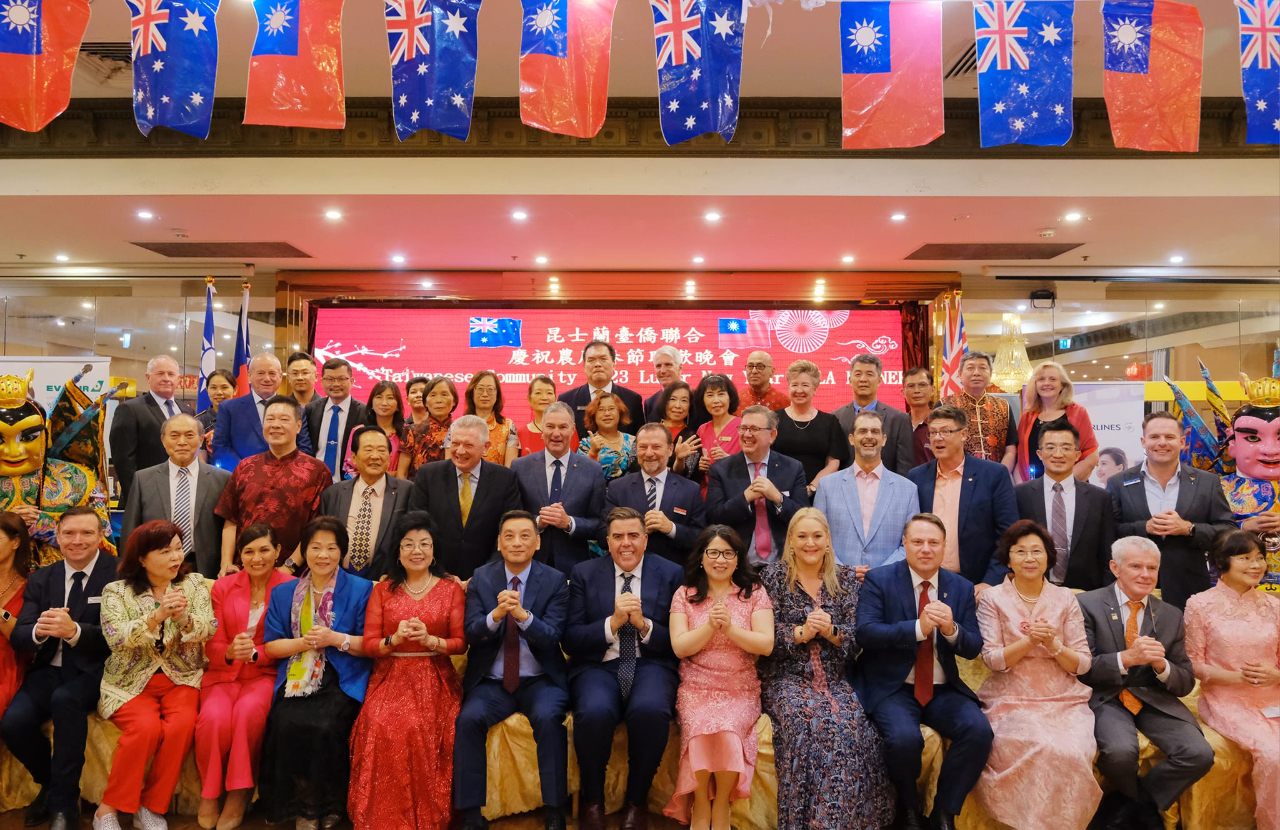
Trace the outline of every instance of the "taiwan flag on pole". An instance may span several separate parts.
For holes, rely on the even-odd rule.
[[[246,281],[242,286],[243,292],[240,312],[236,336],[232,370],[237,382],[237,396],[244,395],[250,391],[248,379],[248,364],[252,356],[250,352],[249,329],[249,297],[250,285]]]
[[[732,140],[737,123],[746,11],[745,0],[649,0],[653,12],[660,106],[660,121],[664,139],[671,146],[711,132],[718,133],[727,142]]]
[[[0,0],[0,122],[27,132],[38,132],[65,110],[70,100],[72,77],[80,45],[91,15],[87,0]]]
[[[462,141],[468,138],[471,121],[477,61],[477,21],[482,0],[384,0],[393,89],[393,116],[398,138],[403,141],[421,129],[427,128]]]
[[[873,149],[922,146],[929,143],[944,133],[942,45],[941,36],[942,4],[936,0],[884,0],[880,2],[840,3],[840,24],[842,71],[843,148],[848,149]]]
[[[131,16],[133,71],[133,104],[136,122],[143,135],[148,135],[154,126],[165,126],[201,139],[207,138],[210,129],[218,55],[218,45],[215,21],[220,0],[126,0]]]
[[[1247,114],[1246,142],[1252,144],[1280,144],[1280,0],[1235,0],[1240,16],[1239,24],[1241,40],[1241,75]]]
[[[1192,5],[1165,0],[1106,0],[1102,7],[1104,31],[1104,93],[1115,146],[1149,151],[1195,152],[1198,148],[1204,29],[1197,9]]]
[[[197,393],[197,412],[205,412],[211,404],[208,393],[208,377],[216,368],[216,353],[213,297],[217,292],[214,286],[215,280],[210,275],[206,280],[206,303],[200,359],[200,372]]]
[[[521,53],[519,65],[521,118],[525,124],[553,133],[585,138],[594,137],[603,125],[607,103],[612,24],[617,0],[522,0],[523,11]]]
[[[974,0],[981,144],[985,147],[1015,143],[1058,147],[1070,140],[1073,130],[1073,20],[1074,0]]]
[[[250,64],[244,123],[336,129],[341,129],[345,124],[341,38],[342,0],[253,0],[258,27]]]

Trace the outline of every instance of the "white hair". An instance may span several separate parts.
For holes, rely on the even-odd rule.
[[[279,358],[273,353],[264,351],[256,354],[249,360],[248,366],[251,368],[255,362],[264,359],[268,359],[274,362],[279,369],[281,365]]]
[[[489,436],[489,428],[486,420],[475,415],[464,415],[453,421],[449,433],[451,441],[454,434],[459,430],[474,430],[481,440],[488,440]]]
[[[653,362],[656,363],[659,355],[666,355],[670,357],[676,366],[682,366],[682,360],[679,350],[670,345],[665,345],[656,350],[653,355]]]
[[[1139,536],[1128,536],[1117,539],[1111,546],[1112,559],[1118,564],[1122,563],[1126,553],[1133,552],[1154,553],[1159,559],[1160,550],[1156,543],[1147,538]]]
[[[146,365],[146,373],[150,374],[153,370],[155,366],[159,361],[166,360],[172,362],[176,368],[181,369],[180,365],[176,359],[170,355],[164,354],[153,356]]]

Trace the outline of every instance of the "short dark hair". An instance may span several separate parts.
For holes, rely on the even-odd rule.
[[[267,538],[273,547],[279,547],[278,536],[273,526],[266,522],[255,522],[242,529],[237,536],[235,547],[235,556],[237,560],[244,547],[262,538]]]
[[[434,542],[439,538],[436,525],[428,512],[420,510],[406,512],[397,522],[394,529],[394,537],[398,540],[395,554],[387,566],[386,575],[390,591],[394,593],[407,579],[407,571],[399,560],[398,545],[410,531],[420,530],[427,532]],[[432,562],[428,567],[428,572],[443,579],[446,575],[437,553],[433,552]]]
[[[659,432],[665,437],[667,445],[673,445],[673,438],[671,432],[665,425],[660,422],[646,422],[637,429],[637,441],[641,432]]]
[[[335,358],[326,359],[322,365],[322,371],[336,370],[344,368],[351,372],[351,366],[349,362],[342,358]]]
[[[342,556],[347,554],[349,547],[349,535],[344,523],[334,516],[318,516],[310,521],[304,528],[302,533],[300,547],[304,562],[306,558],[306,551],[314,537],[321,532],[329,532],[334,535]]]
[[[933,409],[926,418],[926,422],[930,424],[936,420],[950,420],[956,423],[960,428],[967,428],[967,417],[963,409],[952,405],[944,404]]]
[[[351,450],[353,455],[359,452],[361,439],[364,435],[372,433],[381,435],[386,440],[389,452],[391,448],[391,444],[389,436],[377,425],[364,424],[357,427],[352,431],[349,442]]]
[[[1211,543],[1208,558],[1210,564],[1218,574],[1226,573],[1230,568],[1230,561],[1232,557],[1253,552],[1265,552],[1265,547],[1259,535],[1251,531],[1238,528],[1230,528],[1217,533]]]
[[[236,377],[227,369],[215,369],[206,376],[206,387],[210,379],[216,377],[220,377],[226,380],[234,389],[238,386]]]
[[[418,384],[428,385],[430,382],[430,377],[420,375],[410,378],[405,385],[405,394],[406,398],[414,386]],[[425,398],[426,389],[424,387],[423,394]]]
[[[314,365],[315,360],[312,355],[304,351],[296,351],[288,356],[285,364],[286,368],[296,362],[305,361]]]
[[[643,524],[643,518],[642,514],[633,508],[622,506],[612,508],[605,517],[606,529],[606,535],[610,532],[613,523],[620,521],[637,520]]]
[[[875,367],[878,375],[883,375],[883,361],[878,357],[869,353],[859,353],[853,357],[849,367],[851,371],[853,366],[858,364],[871,365]]]
[[[1123,468],[1127,467],[1127,456],[1121,448],[1113,447],[1106,447],[1099,450],[1099,456],[1106,456],[1110,458],[1112,462]]]
[[[0,512],[0,531],[11,540],[17,539],[18,546],[14,554],[13,567],[17,574],[24,577],[28,575],[31,570],[33,547],[26,523],[17,514],[10,511]]]
[[[102,518],[92,506],[88,505],[77,505],[69,508],[60,515],[57,520],[57,525],[60,527],[65,520],[78,516],[92,516],[98,521],[100,530],[102,529]]]
[[[1178,425],[1181,430],[1182,424],[1181,420],[1169,410],[1154,410],[1144,416],[1142,424],[1142,431],[1144,434],[1148,424],[1154,420],[1165,419],[1172,421]]]
[[[912,515],[903,526],[903,538],[905,538],[908,529],[913,523],[922,522],[930,524],[938,528],[942,533],[945,539],[947,533],[945,524],[941,518],[935,514],[930,512],[922,512]]]
[[[1028,536],[1036,536],[1045,547],[1047,559],[1046,570],[1046,576],[1054,569],[1057,561],[1057,554],[1055,542],[1050,532],[1038,523],[1030,519],[1022,519],[1010,525],[999,540],[995,554],[997,561],[1005,567],[1009,567],[1011,549],[1019,540]]]
[[[710,420],[710,416],[706,411],[703,401],[705,394],[714,389],[720,389],[727,392],[729,398],[728,413],[733,414],[739,407],[739,394],[732,380],[726,375],[718,373],[713,373],[704,376],[700,381],[695,392],[691,403],[694,410],[707,416],[706,420]]]
[[[450,393],[453,401],[453,409],[456,409],[460,399],[458,391],[456,386],[450,378],[443,376],[434,376],[427,381],[427,387],[423,390],[424,407],[426,397],[433,391],[436,386],[444,384]]]
[[[506,511],[502,514],[499,520],[498,527],[499,536],[507,522],[518,520],[526,520],[532,523],[537,530],[537,519],[533,514],[525,510],[519,509]]]
[[[689,410],[686,414],[685,420],[686,424],[691,420],[694,396],[693,390],[688,383],[682,380],[677,380],[661,390],[659,397],[655,404],[654,412],[658,419],[662,420],[667,418],[667,408],[671,398],[676,391],[683,390],[688,393],[689,401]]]
[[[915,366],[908,369],[902,374],[903,381],[917,374],[923,373],[932,379],[932,373],[929,368],[922,366]]]
[[[697,537],[685,562],[684,585],[695,590],[688,598],[689,602],[696,605],[706,600],[709,590],[709,583],[702,561],[703,554],[713,539],[720,539],[727,543],[737,554],[731,580],[736,587],[738,595],[744,599],[749,599],[753,590],[762,584],[757,568],[751,562],[748,556],[747,545],[732,527],[721,524],[712,524],[705,528]]]
[[[500,425],[507,421],[503,414],[504,399],[500,379],[496,372],[489,370],[484,370],[475,374],[467,386],[464,392],[466,403],[465,415],[476,415],[474,391],[479,382],[487,377],[492,378],[496,392],[492,412],[496,423]]]
[[[616,361],[616,351],[613,345],[604,340],[598,339],[593,339],[585,344],[582,350],[582,362],[585,363],[586,359],[586,354],[588,350],[594,347],[603,347],[607,349],[612,360]]]
[[[883,432],[885,419],[883,414],[877,409],[863,409],[856,413],[853,422],[854,430],[856,431],[857,420],[864,418],[871,418],[878,421]]]
[[[978,350],[970,350],[962,355],[959,365],[961,371],[967,362],[978,359],[985,360],[988,364],[989,369],[993,369],[994,365],[994,360],[992,355],[986,352]]]
[[[539,374],[534,376],[530,381],[527,387],[526,398],[531,394],[536,384],[542,384],[549,385],[554,393],[557,388],[555,381],[547,375],[543,374]]]
[[[265,400],[263,410],[264,415],[274,406],[286,406],[300,423],[303,417],[303,407],[291,396],[277,394]]]
[[[1064,417],[1061,417],[1041,424],[1039,440],[1042,444],[1047,433],[1054,432],[1069,432],[1072,436],[1078,448],[1080,444],[1080,435],[1079,430]]]
[[[142,561],[148,554],[166,548],[174,537],[182,538],[183,532],[175,523],[165,520],[153,520],[144,523],[133,530],[129,535],[123,555],[117,567],[117,577],[125,582],[136,595],[146,591],[151,587]],[[185,562],[178,575],[178,582],[189,571]]]

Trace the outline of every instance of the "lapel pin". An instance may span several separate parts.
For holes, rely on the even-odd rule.
[[[1118,620],[1118,617],[1116,613],[1112,613],[1111,615],[1111,619],[1114,620]]]

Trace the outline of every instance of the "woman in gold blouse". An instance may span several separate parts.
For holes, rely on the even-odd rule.
[[[93,830],[120,830],[117,812],[134,814],[135,826],[145,830],[165,830],[165,814],[193,739],[199,700],[199,688],[205,662],[204,645],[216,628],[208,587],[200,573],[183,574],[185,555],[181,530],[172,522],[157,520],[144,523],[131,533],[117,572],[120,579],[107,585],[102,592],[101,630],[112,651],[103,671],[99,712],[122,730],[102,801],[93,819]]]

